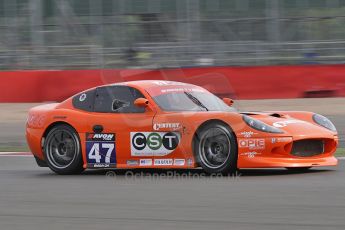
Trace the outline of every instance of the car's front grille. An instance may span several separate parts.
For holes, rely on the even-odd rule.
[[[309,140],[304,140],[294,141],[293,144],[291,152],[292,155],[303,157],[308,157],[318,155],[323,153],[324,151],[324,142],[325,141],[321,140],[307,139]]]

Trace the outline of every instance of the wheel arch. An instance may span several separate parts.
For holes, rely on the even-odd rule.
[[[193,141],[194,139],[197,135],[197,134],[201,129],[207,125],[211,124],[212,123],[218,123],[223,125],[229,128],[230,130],[235,136],[236,138],[236,135],[234,131],[230,125],[224,121],[219,119],[212,119],[208,120],[200,124],[199,126],[195,131],[193,137]]]
[[[41,140],[41,144],[42,150],[43,152],[45,138],[46,138],[49,132],[55,127],[59,125],[65,125],[69,126],[75,130],[77,134],[78,134],[77,130],[69,123],[65,121],[56,121],[52,123],[45,129],[45,130],[43,134]]]

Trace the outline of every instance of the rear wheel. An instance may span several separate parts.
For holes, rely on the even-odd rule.
[[[71,127],[63,124],[64,125],[58,125],[51,129],[48,134],[45,141],[44,146],[44,152],[46,161],[50,169],[55,172],[59,174],[76,174],[80,173],[84,170],[83,165],[81,152],[80,141],[78,135],[75,130]]]
[[[201,128],[197,133],[194,140],[194,150],[196,159],[199,164],[206,172],[211,173],[218,173],[225,174],[234,173],[237,169],[237,147],[235,135],[233,133],[228,127],[220,123],[210,123]]]

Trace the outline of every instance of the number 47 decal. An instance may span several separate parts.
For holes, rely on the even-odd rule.
[[[95,160],[96,163],[101,163],[102,157],[103,155],[100,154],[100,149],[102,153],[104,150],[108,150],[107,151],[105,155],[104,163],[111,163],[111,155],[114,149],[114,144],[112,143],[94,143],[89,153],[88,154],[88,158],[94,160]]]

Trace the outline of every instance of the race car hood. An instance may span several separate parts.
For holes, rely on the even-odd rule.
[[[333,138],[336,133],[321,126],[313,122],[312,117],[312,113],[305,114],[305,118],[301,119],[294,117],[289,114],[285,114],[281,112],[244,112],[243,114],[252,117],[261,121],[267,124],[280,129],[284,132],[285,135],[298,136],[302,138],[306,137],[313,138],[317,138],[321,136],[326,137]]]

